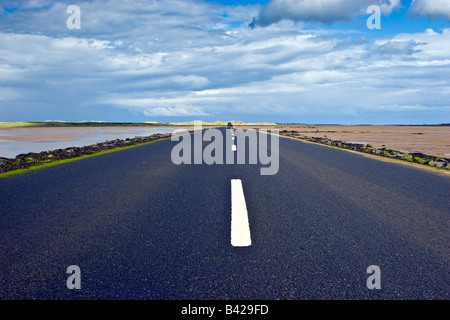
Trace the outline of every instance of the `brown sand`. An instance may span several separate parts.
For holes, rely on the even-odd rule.
[[[262,126],[258,128],[265,129],[294,130],[304,135],[311,137],[326,137],[333,140],[338,140],[346,142],[371,144],[374,148],[380,148],[384,147],[390,149],[405,152],[420,152],[426,154],[444,158],[450,158],[450,126],[349,126],[325,125],[283,126],[281,125],[276,127],[268,126]],[[239,128],[257,128],[249,126]]]

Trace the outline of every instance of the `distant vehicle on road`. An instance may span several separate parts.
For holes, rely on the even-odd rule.
[[[228,122],[227,128],[228,127],[229,128],[233,128],[233,126],[231,122]]]

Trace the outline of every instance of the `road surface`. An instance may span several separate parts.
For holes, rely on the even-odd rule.
[[[0,300],[36,299],[85,299],[244,300],[450,299],[449,246],[450,178],[396,163],[388,163],[342,150],[280,137],[279,148],[279,172],[274,175],[260,175],[261,165],[172,164],[171,152],[177,142],[167,140],[0,179]],[[251,240],[251,245],[237,246],[231,245],[231,183],[233,179],[241,181]],[[69,288],[67,279],[75,274],[67,271],[68,266],[79,266],[79,288]],[[376,281],[381,288],[368,288],[368,279],[376,273],[367,272],[370,265],[379,267]]]

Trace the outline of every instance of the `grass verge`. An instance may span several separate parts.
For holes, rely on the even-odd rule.
[[[96,156],[102,155],[119,151],[145,145],[151,144],[156,142],[166,140],[171,138],[167,137],[156,140],[146,142],[129,146],[121,147],[108,150],[100,151],[92,154],[86,155],[81,156],[68,159],[58,160],[46,160],[48,161],[29,167],[29,168],[13,170],[2,173],[0,173],[0,178],[3,178],[11,176],[25,173],[46,168],[61,164],[67,163],[84,159]]]
[[[403,160],[390,157],[377,155],[348,149],[347,148],[330,145],[312,141],[304,140],[289,136],[279,135],[281,137],[294,140],[299,141],[303,143],[308,143],[313,144],[345,151],[360,155],[377,160],[386,162],[397,163],[401,165],[404,165],[428,171],[429,172],[436,173],[443,176],[450,177],[450,170],[444,168],[440,168],[419,163],[412,160]]]

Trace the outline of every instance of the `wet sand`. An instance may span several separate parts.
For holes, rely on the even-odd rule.
[[[18,127],[14,128],[0,128],[0,157],[12,158],[22,153],[47,151],[69,147],[80,147],[90,145],[108,140],[132,138],[139,136],[149,136],[156,133],[171,133],[175,128],[159,127],[151,127],[147,128],[143,127]]]
[[[235,128],[247,129],[251,128],[289,130],[294,130],[301,134],[312,137],[326,137],[333,140],[338,140],[346,142],[371,144],[375,148],[386,148],[410,153],[417,152],[444,158],[450,158],[450,126],[350,126],[328,125],[279,125],[277,126],[235,126]],[[42,151],[52,150],[51,146],[66,147],[91,144],[107,140],[131,138],[137,136],[146,136],[156,133],[168,133],[182,127],[154,127],[150,128],[136,127],[65,127],[45,128],[32,127],[28,128],[0,128],[0,157],[7,157],[16,152],[35,152],[37,144]],[[26,149],[33,147],[33,151]]]

